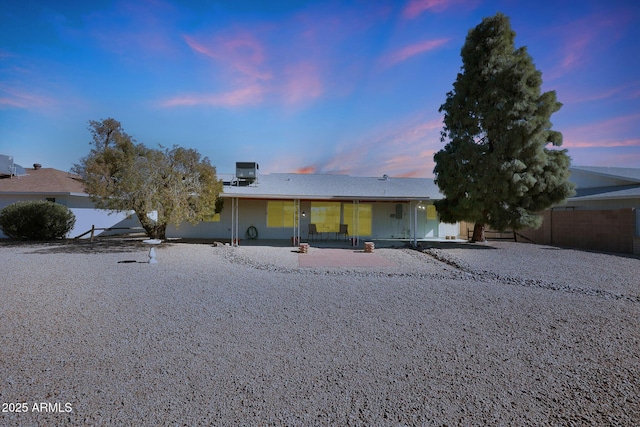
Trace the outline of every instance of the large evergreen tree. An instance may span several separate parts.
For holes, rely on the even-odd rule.
[[[488,225],[497,230],[539,227],[543,219],[536,213],[572,195],[574,187],[568,181],[570,159],[564,150],[557,149],[562,143],[562,134],[551,129],[550,116],[561,108],[554,91],[541,93],[542,78],[525,47],[515,48],[515,34],[506,15],[499,14],[484,19],[478,26],[471,30],[461,51],[462,69],[439,111],[444,113],[444,126],[441,136],[442,142],[449,141],[434,157],[436,182],[445,198],[435,203],[441,218],[445,222],[467,221],[475,224],[473,241],[484,241],[484,226]]]
[[[90,121],[88,126],[93,138],[91,152],[71,169],[83,178],[85,188],[98,208],[122,211],[134,211],[148,235],[153,238],[166,238],[166,226],[171,223],[177,226],[184,221],[196,223],[210,217],[222,208],[219,195],[222,191],[222,182],[217,178],[215,169],[206,157],[201,159],[200,154],[195,150],[175,146],[171,149],[151,149],[141,144],[137,144],[123,129],[120,123],[114,119],[110,118],[100,121]]]

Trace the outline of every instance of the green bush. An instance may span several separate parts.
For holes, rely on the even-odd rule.
[[[0,211],[0,227],[5,234],[11,238],[21,240],[47,240],[60,239],[65,237],[75,224],[75,215],[65,206],[55,203],[47,201],[22,201],[9,205]]]

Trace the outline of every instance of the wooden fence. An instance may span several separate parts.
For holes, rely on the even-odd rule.
[[[75,237],[74,239],[80,239],[90,233],[90,241],[93,242],[95,237],[95,231],[100,231],[123,230],[131,230],[131,233],[136,232],[145,232],[144,228],[136,227],[116,227],[98,228],[93,225],[91,229]],[[129,233],[122,233],[125,234],[131,234]]]

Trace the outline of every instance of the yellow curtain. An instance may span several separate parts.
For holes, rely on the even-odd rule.
[[[348,225],[349,234],[363,236],[368,236],[372,235],[372,204],[357,204],[356,210],[358,221],[358,228],[356,229],[353,223],[354,215],[354,204],[345,203],[343,206],[344,210],[344,223]]]
[[[221,216],[221,214],[219,213],[215,213],[217,214],[214,214],[205,218],[204,221],[207,222],[220,222]]]
[[[340,223],[340,202],[311,202],[311,223],[316,224],[317,230],[320,232],[338,232]]]
[[[294,201],[267,201],[267,227],[279,228],[286,227],[293,227],[295,219],[294,217],[295,213]]]
[[[427,220],[436,220],[437,218],[437,214],[436,207],[433,205],[427,205],[426,208]]]

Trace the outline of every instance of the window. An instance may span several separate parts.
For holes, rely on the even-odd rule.
[[[344,210],[344,223],[348,225],[349,233],[354,235],[363,236],[368,236],[372,235],[372,204],[357,204],[357,205],[345,203],[343,206]],[[354,221],[356,220],[354,213],[357,214],[357,230],[356,229]]]
[[[277,228],[288,227],[293,227],[295,222],[295,209],[293,201],[267,201],[267,227]]]
[[[437,220],[437,213],[435,205],[427,205],[426,208],[426,212],[427,220]]]
[[[338,232],[340,223],[340,202],[311,202],[311,218],[310,222],[316,225],[318,232]]]
[[[214,214],[204,218],[204,221],[207,222],[220,222],[221,218],[221,214],[220,213],[216,213]]]

